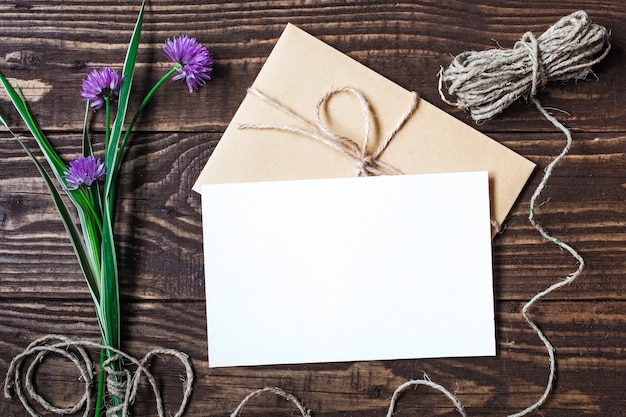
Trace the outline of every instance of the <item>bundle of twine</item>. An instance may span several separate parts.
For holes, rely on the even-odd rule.
[[[526,32],[512,49],[493,49],[481,51],[465,51],[456,56],[451,64],[440,74],[440,93],[443,100],[449,104],[470,112],[472,118],[476,121],[490,119],[521,98],[532,99],[549,81],[564,81],[585,79],[592,71],[592,66],[602,60],[610,52],[609,31],[602,26],[592,23],[584,11],[578,11],[561,19],[537,38],[530,32]],[[445,84],[449,95],[456,96],[456,101],[450,101],[442,91]]]
[[[584,268],[584,259],[575,249],[565,242],[549,234],[535,216],[536,203],[555,167],[568,153],[572,145],[572,136],[570,131],[544,108],[536,96],[537,92],[550,81],[580,80],[592,73],[592,66],[606,57],[610,50],[609,31],[602,26],[592,23],[584,11],[577,11],[561,19],[538,38],[528,31],[511,49],[496,49],[481,51],[469,51],[459,54],[448,67],[440,72],[439,89],[442,100],[449,104],[470,112],[472,118],[477,122],[494,117],[515,102],[523,98],[532,101],[541,114],[565,135],[566,143],[560,154],[545,167],[543,176],[529,201],[529,221],[544,239],[555,244],[572,255],[579,265],[575,271],[532,297],[522,308],[522,316],[545,346],[549,359],[549,375],[545,390],[536,402],[524,409],[507,417],[520,417],[535,411],[546,401],[553,387],[556,376],[555,350],[548,339],[530,317],[529,311],[536,302],[558,289],[570,284],[581,275]],[[457,96],[456,102],[448,100],[443,91],[444,85],[448,85],[448,94]]]

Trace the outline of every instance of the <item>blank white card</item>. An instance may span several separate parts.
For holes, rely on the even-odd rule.
[[[202,189],[203,222],[209,358],[209,367],[441,357],[495,356],[495,336],[488,176],[486,172],[465,173],[411,175],[204,185]]]

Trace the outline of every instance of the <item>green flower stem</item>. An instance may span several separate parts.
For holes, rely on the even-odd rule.
[[[139,43],[145,4],[144,0],[141,7],[129,45],[122,72],[122,83],[119,91],[116,115],[104,151],[104,163],[107,171],[103,188],[102,244],[101,271],[102,275],[100,309],[98,313],[100,320],[103,344],[120,349],[120,309],[118,269],[114,239],[113,218],[115,214],[115,196],[117,175],[119,171],[122,158],[121,138],[132,86],[135,64]],[[122,401],[118,396],[112,396],[113,405],[120,405]],[[107,350],[104,355],[111,358],[111,352]],[[117,370],[121,369],[121,363],[115,363]]]
[[[110,98],[107,96],[105,96],[105,136],[104,145],[105,149],[107,149],[110,138],[110,131],[111,115],[111,111]]]
[[[90,188],[86,191],[81,188],[76,190],[72,190],[72,193],[80,193],[85,197],[80,199],[80,201],[86,201],[86,204],[82,205],[81,204],[81,208],[86,209],[87,216],[94,225],[100,236],[102,232],[101,220],[102,216],[98,211],[96,207],[97,201],[94,201],[94,194],[91,189],[95,187],[88,187]]]
[[[120,349],[120,303],[118,269],[116,254],[113,218],[115,214],[115,200],[116,182],[122,159],[122,151],[141,110],[145,107],[157,88],[180,67],[175,67],[151,90],[132,120],[127,131],[123,132],[130,96],[143,19],[145,0],[143,0],[131,38],[124,63],[115,119],[111,121],[111,102],[105,97],[106,113],[104,160],[106,174],[102,192],[97,184],[88,189],[68,190],[67,195],[77,210],[81,224],[80,228],[75,224],[69,210],[70,205],[64,201],[57,187],[59,183],[67,189],[66,165],[50,144],[33,117],[19,88],[13,88],[5,77],[0,72],[0,84],[4,89],[37,143],[58,183],[54,183],[51,176],[21,140],[13,134],[38,169],[47,186],[67,232],[86,280],[94,302],[103,345]],[[101,365],[99,377],[96,415],[100,416],[105,408],[106,374]],[[83,130],[83,155],[88,156],[94,154],[87,130],[88,124],[89,104],[87,102]],[[109,349],[102,349],[100,356],[101,364],[108,358],[114,357]],[[111,399],[114,406],[121,405],[122,399],[114,395]],[[122,364],[118,360],[113,365],[114,371],[122,370]],[[8,128],[5,121],[0,116],[0,122]],[[117,375],[111,377],[117,380]]]
[[[132,130],[140,114],[146,106],[158,88],[182,67],[180,64],[177,64],[160,79],[147,94],[140,105],[127,127],[120,149],[123,149]]]
[[[164,75],[153,87],[148,93],[143,100],[127,127],[124,135],[116,150],[114,151],[110,150],[106,153],[112,155],[111,160],[106,160],[105,163],[108,169],[107,176],[111,178],[105,184],[105,188],[104,199],[111,199],[110,203],[112,204],[112,200],[115,193],[117,173],[118,174],[124,148],[135,124],[142,111],[147,105],[151,98],[161,85],[166,81],[181,68],[181,64],[177,64]]]
[[[88,189],[88,198],[94,208],[96,215],[97,223],[101,225],[102,219],[102,212],[101,191],[98,182],[94,182]],[[82,152],[83,157],[93,156],[93,148],[89,137],[88,124],[89,116],[91,112],[90,109],[90,102],[86,100],[85,111],[85,115],[83,125]],[[101,236],[101,227],[100,227],[99,231]]]
[[[88,255],[88,260],[91,271],[94,271],[96,288],[92,289],[92,293],[95,297],[94,302],[99,302],[100,292],[99,288],[102,277],[101,273],[100,260],[102,233],[100,218],[94,218],[93,206],[90,211],[86,212],[82,210],[78,210],[77,213],[79,217],[84,241]],[[88,282],[89,286],[94,285]]]
[[[98,229],[101,235],[102,230],[101,226],[102,214],[102,210],[99,184],[95,181],[88,189],[88,197],[93,206],[93,210],[94,215],[97,220]]]
[[[87,260],[89,263],[89,268],[94,271],[95,279],[95,284],[98,288],[92,290],[92,296],[96,297],[93,302],[100,302],[100,288],[102,277],[100,261],[102,242],[102,226],[101,222],[102,216],[99,214],[94,206],[92,185],[89,190],[84,190],[82,187],[76,190],[67,191],[73,195],[80,194],[84,197],[80,199],[85,201],[77,211],[81,226],[84,243],[88,254]],[[93,284],[88,282],[89,286]]]
[[[104,405],[103,398],[104,400],[105,377],[105,373],[102,367],[103,362],[106,360],[105,351],[103,348],[100,352],[100,366],[98,380],[98,385],[94,416],[99,416],[104,415]]]
[[[114,207],[111,203],[113,199],[105,198],[104,205],[103,221],[104,225],[102,245],[102,277],[101,308],[100,313],[103,344],[120,350],[120,310],[119,285],[117,263],[113,231],[113,224],[112,220]],[[121,405],[122,399],[114,395],[112,399],[114,406]],[[112,364],[115,371],[121,370],[121,364],[117,362]],[[107,359],[112,357],[113,353],[107,350],[105,353]],[[118,378],[114,375],[109,375],[109,378]]]
[[[102,226],[102,211],[101,190],[98,182],[95,182],[84,190],[82,186],[79,190],[86,192],[89,201],[95,210],[91,212],[93,217],[85,218],[81,216],[81,223],[85,240],[88,244],[89,258],[94,270],[97,270],[99,275],[96,283],[97,287],[92,292],[96,308],[96,315],[98,319],[101,335],[103,332],[100,303],[99,301],[102,283],[101,266]],[[104,349],[100,353],[98,383],[95,410],[95,416],[102,416],[105,414],[104,403],[104,395],[106,375],[102,366],[106,358]],[[82,152],[83,157],[93,156],[93,148],[89,136],[88,121],[91,113],[90,102],[86,100],[85,109],[85,115],[83,125]],[[105,142],[108,141],[110,120],[110,105],[107,97],[106,106],[106,120],[107,131],[105,137]],[[97,234],[94,234],[94,222],[97,229]],[[86,224],[91,222],[91,226]]]

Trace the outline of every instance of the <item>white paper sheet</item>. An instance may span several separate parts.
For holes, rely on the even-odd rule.
[[[203,185],[202,193],[209,358],[209,367],[440,357],[495,356],[495,336],[488,179],[486,172],[414,175]]]

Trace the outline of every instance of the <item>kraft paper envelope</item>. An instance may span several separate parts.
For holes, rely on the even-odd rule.
[[[373,117],[373,129],[369,145],[373,150],[394,127],[412,102],[411,93],[293,25],[288,24],[253,84],[254,88],[311,121],[315,120],[317,103],[326,92],[335,88],[349,87],[359,90],[370,104]],[[503,222],[534,168],[534,164],[424,100],[420,100],[415,112],[398,132],[380,157],[381,161],[406,174],[481,171],[489,172],[492,217],[499,225]],[[303,135],[272,130],[240,129],[241,124],[283,124],[302,127],[299,122],[255,96],[248,93],[193,187],[200,193],[202,184],[295,179],[350,177],[356,174],[355,161],[327,145]],[[333,96],[327,103],[322,115],[324,123],[335,133],[363,143],[364,127],[364,114],[358,101],[349,94]]]
[[[209,367],[437,357],[495,356],[495,335],[488,178],[486,172],[415,175],[392,175],[361,178],[342,178],[203,185],[202,196],[207,306]]]

